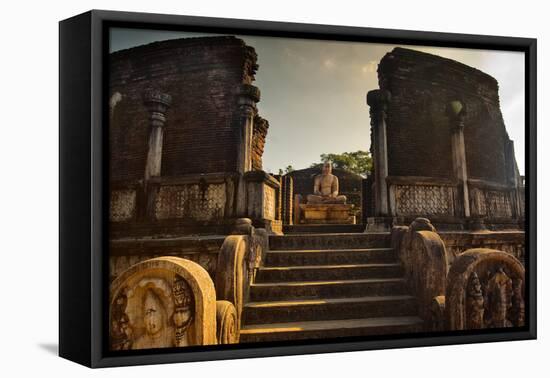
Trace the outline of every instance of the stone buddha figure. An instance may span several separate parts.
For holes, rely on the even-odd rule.
[[[337,194],[339,193],[339,185],[338,178],[332,174],[332,164],[328,162],[323,164],[322,173],[315,176],[314,179],[314,187],[313,194],[307,195],[307,204],[346,204],[346,196]]]

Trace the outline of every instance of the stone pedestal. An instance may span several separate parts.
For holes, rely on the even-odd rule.
[[[243,181],[246,185],[246,189],[244,201],[246,204],[246,216],[251,219],[254,226],[267,229],[274,233],[282,233],[282,223],[280,219],[280,213],[278,210],[280,206],[279,199],[280,183],[273,177],[263,171],[248,171],[243,177]]]
[[[300,204],[300,223],[305,224],[355,224],[356,222],[355,216],[351,216],[350,213],[354,206],[350,204]]]

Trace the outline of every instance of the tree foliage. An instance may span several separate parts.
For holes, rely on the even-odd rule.
[[[295,170],[292,165],[288,165],[283,171],[283,169],[279,169],[278,174],[281,175],[287,174]]]
[[[329,153],[320,155],[321,163],[313,163],[310,167],[318,167],[327,162],[332,162],[334,168],[343,169],[358,174],[366,178],[367,172],[372,172],[373,162],[371,155],[368,151],[359,150],[354,152],[346,152],[339,154]]]

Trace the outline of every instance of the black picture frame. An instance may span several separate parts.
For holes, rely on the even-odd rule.
[[[503,341],[535,339],[537,334],[536,299],[536,119],[537,93],[537,39],[478,35],[458,34],[246,20],[93,10],[59,22],[59,90],[60,157],[59,292],[59,356],[90,367],[102,367],[289,355]],[[106,152],[108,137],[105,106],[106,88],[105,76],[108,39],[107,29],[112,26],[153,29],[194,31],[331,40],[337,40],[517,51],[525,52],[526,187],[526,310],[527,326],[520,329],[476,332],[468,331],[461,332],[383,336],[360,341],[345,339],[287,344],[253,344],[195,347],[177,351],[173,350],[112,355],[106,348],[106,326],[108,275],[107,255],[108,249],[108,164]]]

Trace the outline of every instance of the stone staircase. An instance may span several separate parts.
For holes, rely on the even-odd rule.
[[[291,233],[281,236],[269,236],[270,250],[267,254],[264,265],[258,270],[255,280],[250,289],[250,301],[244,306],[242,319],[241,342],[276,341],[415,332],[421,330],[422,321],[417,315],[416,299],[410,294],[403,278],[403,273],[396,252],[389,247],[390,242],[388,233]]]

